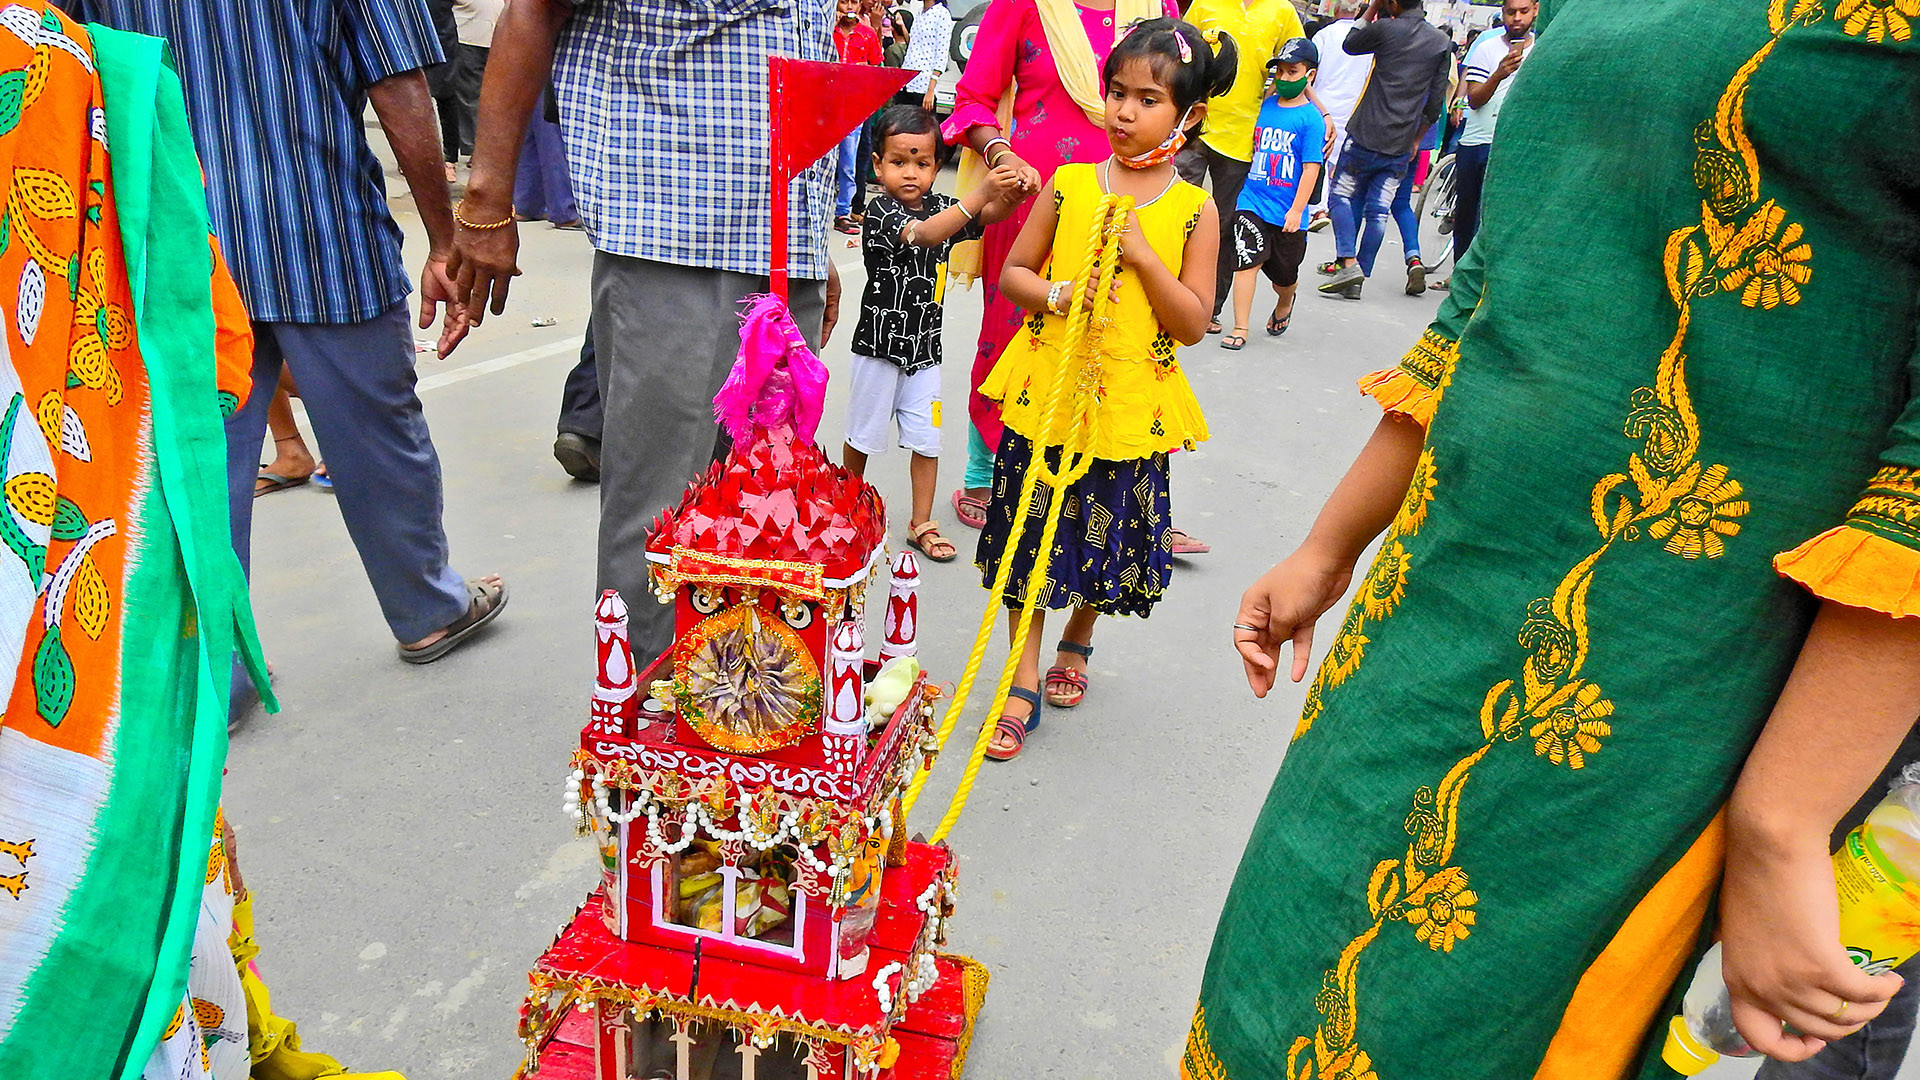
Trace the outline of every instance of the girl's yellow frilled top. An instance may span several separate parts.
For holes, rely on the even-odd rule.
[[[1093,430],[1086,449],[1101,460],[1128,460],[1190,447],[1209,438],[1204,415],[1175,355],[1179,344],[1159,325],[1139,277],[1122,266],[1116,299],[1108,305],[1106,325],[1088,336],[1096,403],[1091,411]],[[978,391],[1000,404],[1005,425],[1037,444],[1049,443],[1044,427],[1047,401],[1067,336],[1067,318],[1046,312],[1032,312]],[[1054,280],[1083,277],[1088,241],[1103,192],[1099,165],[1070,163],[1056,171],[1054,200],[1058,218],[1052,255],[1042,275]],[[1140,230],[1157,255],[1177,277],[1181,273],[1185,248],[1208,197],[1202,189],[1178,180],[1161,196],[1136,207]],[[1069,393],[1079,380],[1069,379]]]

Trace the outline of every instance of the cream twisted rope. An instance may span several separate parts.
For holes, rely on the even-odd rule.
[[[939,747],[944,748],[966,705],[991,639],[1029,514],[1025,512],[1042,482],[1051,490],[1035,562],[1026,579],[1009,654],[952,800],[932,839],[944,840],[963,810],[1008,697],[1047,578],[1049,558],[1068,488],[1091,470],[1098,385],[1102,374],[1097,355],[1119,261],[1120,241],[1134,206],[1134,199],[1109,193],[1102,197],[1096,209],[1081,270],[1067,316],[1067,332],[1043,413],[1042,432],[1023,478],[1018,507],[964,673],[936,736]],[[930,774],[923,770],[914,780],[903,800],[903,814],[915,805]],[[1045,452],[1050,445],[1062,447],[1059,466],[1048,466]],[[1084,282],[1096,281],[1090,304]]]

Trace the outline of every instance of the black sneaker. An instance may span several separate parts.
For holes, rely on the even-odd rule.
[[[553,446],[553,455],[571,477],[581,481],[592,483],[600,480],[600,441],[571,432],[559,432]]]
[[[1405,291],[1407,295],[1416,296],[1423,294],[1427,290],[1426,269],[1418,258],[1414,258],[1407,261],[1407,277]]]

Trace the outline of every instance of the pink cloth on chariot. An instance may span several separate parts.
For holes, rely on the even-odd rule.
[[[972,53],[956,90],[955,109],[941,130],[948,143],[964,144],[967,131],[978,125],[998,126],[997,107],[1009,86],[1015,89],[1012,131],[1007,135],[1015,153],[1049,181],[1057,167],[1070,162],[1100,162],[1112,153],[1105,132],[1075,103],[1060,81],[1034,0],[993,0],[979,25]],[[1030,199],[1005,221],[986,227],[983,238],[984,311],[970,380],[969,416],[987,447],[997,450],[1002,428],[997,404],[980,396],[977,390],[1021,325],[1023,312],[998,292],[1001,268],[1033,204]],[[1113,12],[1076,4],[1097,62],[1103,65],[1114,44]],[[1165,0],[1166,15],[1178,18],[1176,0]]]
[[[741,331],[741,348],[735,365],[714,401],[716,417],[737,446],[749,443],[756,428],[768,430],[789,426],[801,442],[812,442],[823,414],[828,372],[799,331],[785,301],[768,293],[747,297]]]

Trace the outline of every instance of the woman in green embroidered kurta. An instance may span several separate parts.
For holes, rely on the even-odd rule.
[[[1690,952],[1726,855],[1727,964],[1750,1040],[1780,1057],[1801,1057],[1877,1012],[1896,980],[1858,976],[1837,947],[1825,832],[1875,774],[1920,709],[1920,618],[1920,567],[1920,410],[1916,324],[1920,269],[1920,0],[1560,0],[1543,13],[1541,43],[1506,106],[1480,233],[1438,319],[1405,361],[1362,382],[1390,414],[1299,550],[1249,590],[1234,631],[1257,693],[1272,685],[1281,642],[1294,640],[1294,678],[1302,676],[1314,620],[1341,596],[1365,543],[1388,534],[1331,644],[1222,916],[1182,1071],[1193,1080],[1461,1080],[1669,1075],[1646,1041]]]

